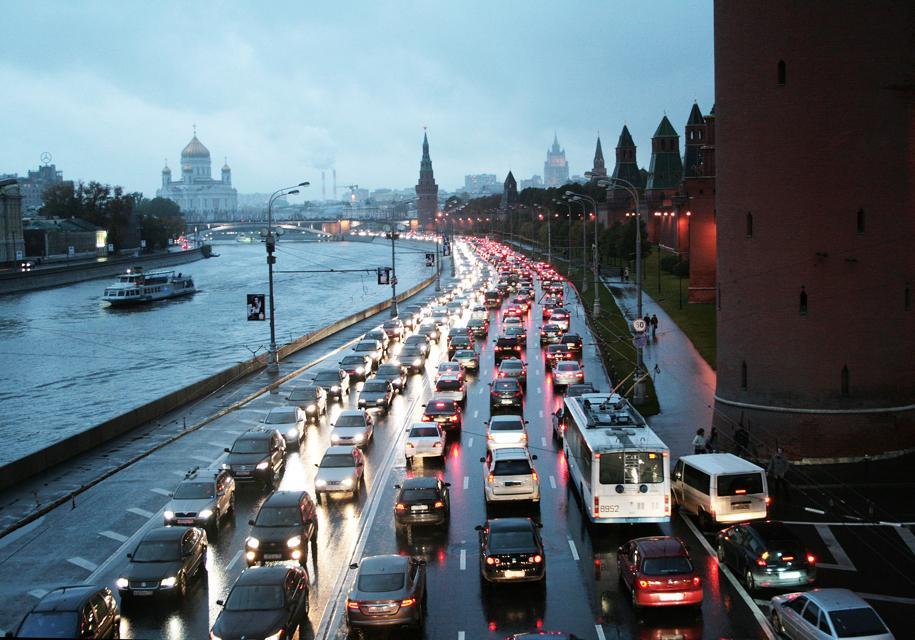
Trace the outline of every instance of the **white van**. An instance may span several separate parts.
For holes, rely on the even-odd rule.
[[[683,456],[673,470],[671,486],[674,505],[698,517],[700,526],[703,530],[710,530],[718,523],[729,523],[766,518],[769,499],[765,469],[730,453],[712,453]]]

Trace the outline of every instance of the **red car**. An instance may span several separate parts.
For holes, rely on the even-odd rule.
[[[702,579],[694,568],[684,544],[679,538],[670,536],[636,538],[619,547],[617,557],[619,577],[630,590],[633,607],[637,609],[644,606],[700,606],[703,599]]]

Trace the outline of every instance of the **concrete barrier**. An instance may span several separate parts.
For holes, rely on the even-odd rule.
[[[0,467],[0,490],[10,487],[23,480],[127,433],[141,425],[154,421],[239,379],[265,368],[266,360],[255,357],[220,371],[194,383],[127,412]],[[278,358],[283,359],[334,334],[390,307],[393,302],[387,299],[283,345],[278,348]],[[436,278],[430,277],[397,296],[398,302],[408,299],[434,282]]]

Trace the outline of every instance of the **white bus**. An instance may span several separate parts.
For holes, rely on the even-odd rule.
[[[563,447],[571,481],[580,494],[585,512],[593,523],[626,523],[669,522],[671,513],[671,493],[669,448],[647,425],[644,418],[619,394],[593,393],[565,399]]]

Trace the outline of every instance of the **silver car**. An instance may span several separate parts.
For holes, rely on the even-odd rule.
[[[480,459],[484,464],[484,493],[487,506],[496,502],[528,501],[540,505],[540,490],[539,479],[533,464],[537,456],[532,456],[526,448],[503,448],[489,451],[486,457]]]
[[[262,422],[272,428],[279,430],[283,435],[288,445],[295,446],[299,446],[304,439],[307,416],[306,418],[306,412],[297,406],[285,406],[270,409]]]
[[[487,446],[489,450],[510,447],[527,447],[528,437],[526,426],[527,422],[521,415],[493,415],[487,425]]]
[[[409,466],[415,458],[434,457],[443,457],[445,449],[445,436],[440,426],[434,422],[417,422],[407,429],[407,437],[405,443],[405,458]]]
[[[833,640],[837,638],[855,638],[859,640],[893,640],[894,636],[871,606],[856,594],[846,589],[830,588],[778,595],[771,599],[770,619],[776,632],[793,640]]]
[[[292,389],[287,397],[287,402],[291,405],[297,406],[305,411],[307,418],[316,420],[322,415],[326,415],[327,411],[327,395],[322,387],[313,385],[308,385]]]
[[[331,445],[350,445],[361,447],[366,446],[373,437],[374,427],[374,418],[364,410],[346,410],[341,412],[334,423],[330,436]]]
[[[554,387],[565,387],[573,384],[577,384],[584,381],[584,374],[583,367],[576,361],[559,361],[553,368],[552,374]]]
[[[235,482],[230,471],[223,469],[200,470],[195,469],[189,472],[171,495],[171,499],[165,506],[163,514],[165,525],[193,526],[207,529],[212,531],[219,527],[221,518],[234,514],[235,502]]]
[[[330,493],[343,492],[350,493],[354,496],[358,493],[364,481],[364,455],[358,447],[350,446],[331,446],[325,452],[320,463],[315,465],[317,469],[315,480],[315,494],[319,503],[323,495]]]

